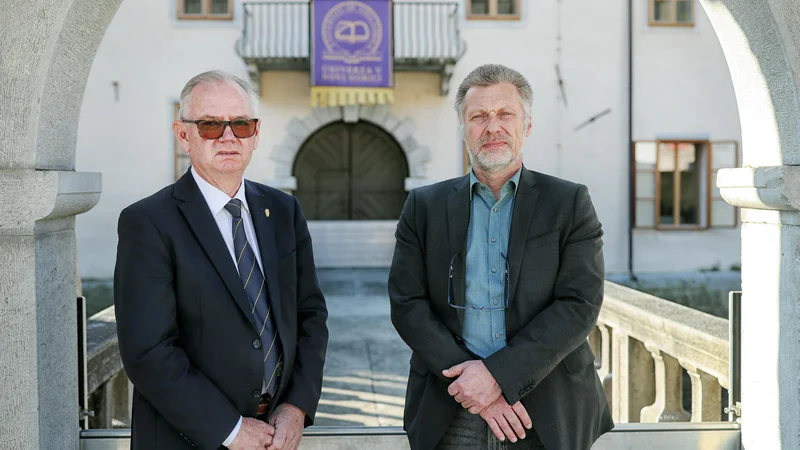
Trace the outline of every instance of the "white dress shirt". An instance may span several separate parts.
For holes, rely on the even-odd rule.
[[[237,260],[234,247],[232,224],[232,216],[224,207],[232,199],[228,195],[199,176],[192,166],[191,173],[204,198],[205,199],[228,249],[234,265],[238,272]],[[246,236],[250,246],[254,249],[254,253],[260,269],[263,275],[263,268],[257,240],[251,216],[245,195],[244,178],[234,198],[239,199],[242,203],[242,217]],[[222,444],[225,448],[232,443],[241,428],[242,422],[242,416],[228,437]]]

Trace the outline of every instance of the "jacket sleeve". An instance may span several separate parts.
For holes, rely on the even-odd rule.
[[[553,302],[525,326],[509,341],[507,346],[483,361],[500,386],[509,404],[514,404],[527,394],[569,354],[583,344],[596,323],[603,302],[604,266],[602,247],[602,229],[586,187],[582,185],[576,190],[572,224],[560,255],[560,265],[553,290]]]
[[[201,372],[194,367],[178,343],[180,338],[176,315],[176,297],[174,281],[172,254],[152,219],[143,211],[133,206],[122,211],[118,224],[119,239],[114,279],[114,297],[119,348],[126,374],[136,388],[170,424],[201,449],[217,449],[237,424],[240,414],[224,394]]]
[[[396,229],[396,243],[388,281],[392,323],[400,336],[417,356],[421,359],[428,370],[443,380],[451,381],[442,375],[442,371],[462,362],[474,359],[465,349],[458,344],[450,331],[432,309],[428,289],[426,263],[422,246],[417,234],[415,222],[416,195],[412,190],[405,204]]]
[[[329,334],[326,323],[328,314],[325,300],[318,283],[313,252],[312,241],[304,215],[298,201],[294,199],[297,264],[297,329],[296,356],[292,376],[283,398],[281,401],[297,407],[306,413],[305,426],[312,426],[321,394],[323,371]]]

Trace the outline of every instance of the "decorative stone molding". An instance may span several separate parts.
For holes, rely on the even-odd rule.
[[[16,212],[16,214],[0,214],[0,228],[26,234],[33,231],[35,222],[41,219],[53,220],[70,217],[87,211],[96,205],[100,198],[102,186],[101,173],[93,173],[66,171],[10,170],[0,172],[0,207],[4,210]]]
[[[354,123],[362,120],[376,125],[382,128],[396,140],[406,156],[409,166],[409,177],[405,182],[406,190],[429,184],[434,181],[427,178],[428,165],[431,159],[431,150],[419,143],[414,136],[416,129],[413,121],[408,118],[401,119],[392,115],[388,105],[378,106],[369,106],[322,108],[314,108],[311,115],[301,119],[293,118],[287,126],[285,139],[273,148],[271,158],[275,163],[275,179],[266,182],[271,186],[289,191],[296,189],[296,180],[293,176],[292,167],[299,150],[308,138],[321,128],[331,123],[342,120],[349,123]]]
[[[800,166],[778,166],[776,167],[757,167],[726,169],[720,170],[717,181],[722,196],[729,204],[744,208],[753,209],[787,211],[800,211]]]

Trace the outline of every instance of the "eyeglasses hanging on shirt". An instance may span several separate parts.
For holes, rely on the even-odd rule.
[[[490,307],[492,306],[477,306],[473,305],[465,306],[456,305],[452,303],[452,283],[454,272],[453,264],[458,252],[451,259],[449,267],[448,282],[448,290],[447,297],[448,305],[456,309],[483,311],[498,311],[507,309],[509,304],[509,289],[510,281],[509,279],[510,269],[506,254],[500,253],[505,263],[505,275],[504,292],[505,302],[504,306]]]

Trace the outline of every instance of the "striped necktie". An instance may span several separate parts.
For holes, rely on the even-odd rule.
[[[233,199],[224,207],[232,216],[232,222],[234,249],[237,260],[238,271],[246,292],[255,321],[259,338],[257,345],[261,345],[264,350],[264,363],[265,367],[264,378],[265,391],[274,397],[278,383],[277,379],[281,371],[279,367],[282,358],[280,341],[274,319],[271,315],[271,311],[265,279],[255,257],[254,251],[247,239],[242,216],[242,202],[238,199]]]

